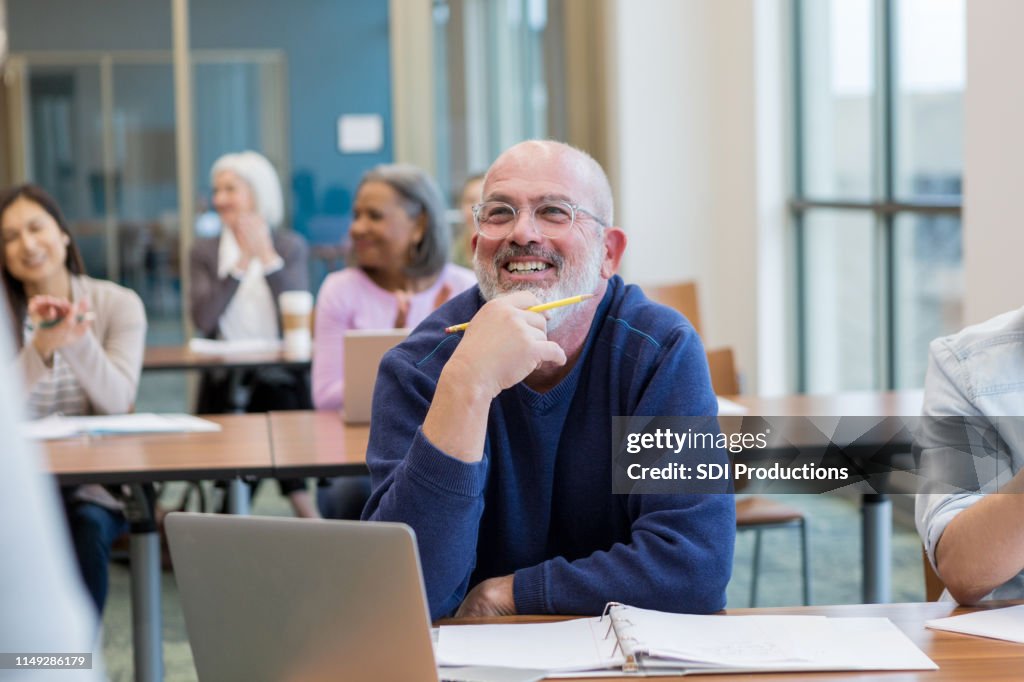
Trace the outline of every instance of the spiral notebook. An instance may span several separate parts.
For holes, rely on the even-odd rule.
[[[593,676],[596,670],[612,676],[627,673],[650,676],[706,673],[898,670],[930,670],[939,667],[887,618],[835,618],[787,615],[709,616],[666,613],[611,603],[603,616],[549,623],[445,626],[440,629],[436,652],[440,665],[486,665],[543,669],[558,677]]]

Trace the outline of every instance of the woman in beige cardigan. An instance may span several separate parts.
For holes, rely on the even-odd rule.
[[[56,202],[40,187],[25,184],[8,191],[0,199],[0,234],[3,244],[0,269],[18,352],[15,362],[25,383],[27,416],[34,419],[58,413],[69,415],[129,413],[135,400],[144,350],[146,322],[143,304],[135,293],[117,284],[85,276],[82,260]],[[62,490],[70,529],[83,578],[100,612],[107,592],[107,569],[112,541],[128,528],[120,502],[100,485],[86,485]]]

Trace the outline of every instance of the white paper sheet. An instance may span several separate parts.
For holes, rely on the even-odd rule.
[[[628,608],[621,615],[633,623],[638,646],[652,655],[640,657],[651,675],[669,669],[694,673],[737,671],[927,670],[938,668],[911,640],[886,618],[829,618],[814,616],[685,616]],[[438,660],[445,665],[486,665],[545,669],[560,677],[578,676],[574,671],[620,669],[622,661],[614,644],[614,634],[604,640],[609,621],[593,618],[554,623],[497,625],[442,626],[437,647]]]
[[[23,423],[22,428],[24,437],[34,440],[50,440],[75,437],[120,434],[193,432],[213,432],[221,430],[220,424],[186,414],[164,414],[140,413],[125,415],[68,417],[56,415],[33,421]]]
[[[247,339],[231,341],[212,339],[194,338],[189,341],[189,350],[195,354],[225,356],[280,352],[281,348],[281,340],[273,340]]]
[[[614,634],[605,638],[609,625],[609,619],[588,618],[563,621],[553,623],[444,626],[440,628],[436,651],[439,666],[491,666],[534,669],[554,671],[591,670],[621,666],[626,659],[617,653]]]
[[[504,668],[489,666],[466,666],[464,667],[440,667],[438,671],[441,682],[536,682],[543,679],[546,675],[546,671],[515,668]]]
[[[1000,609],[980,611],[961,615],[926,621],[925,625],[929,628],[1021,643],[1024,643],[1024,604]]]
[[[719,416],[741,416],[746,414],[750,411],[746,407],[728,399],[720,396],[716,396],[718,404],[718,412]]]

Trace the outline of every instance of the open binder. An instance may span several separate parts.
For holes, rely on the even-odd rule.
[[[549,623],[443,626],[439,633],[437,655],[440,665],[480,665],[547,670],[551,677],[594,676],[594,670],[617,676],[625,673],[642,676],[732,672],[773,672],[937,669],[937,665],[886,618],[829,618],[822,616],[761,615],[739,616],[673,614],[610,603],[602,616]]]

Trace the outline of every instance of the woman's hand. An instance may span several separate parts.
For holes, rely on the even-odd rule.
[[[92,326],[92,316],[89,312],[89,305],[87,299],[72,303],[66,299],[45,295],[39,295],[31,298],[28,303],[27,312],[35,331],[31,343],[47,365],[52,365],[54,351],[73,344],[80,340]]]

